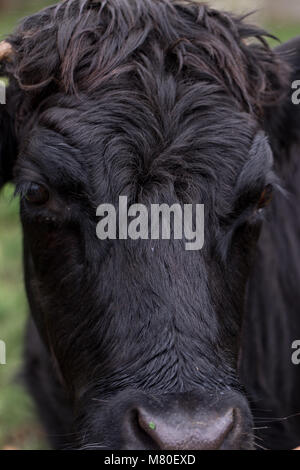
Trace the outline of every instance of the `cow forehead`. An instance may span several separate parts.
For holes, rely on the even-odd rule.
[[[181,95],[171,98],[166,109],[164,98],[151,102],[143,90],[121,88],[113,90],[109,88],[90,98],[76,100],[65,95],[53,96],[34,120],[27,150],[28,159],[40,160],[45,172],[49,166],[55,167],[55,162],[68,170],[74,161],[73,173],[78,166],[78,178],[87,182],[90,176],[93,184],[97,187],[102,183],[103,193],[101,198],[105,196],[106,186],[113,186],[116,194],[122,193],[123,188],[135,184],[143,185],[148,180],[163,179],[168,182],[181,184],[202,180],[232,183],[246,159],[255,133],[255,125],[246,113],[242,113],[236,110],[222,96],[216,96],[214,88],[205,83],[200,83],[196,85],[184,87],[180,84]],[[168,94],[167,88],[163,93]]]

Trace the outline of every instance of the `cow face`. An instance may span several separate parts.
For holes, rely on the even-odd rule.
[[[263,211],[277,182],[273,170],[273,155],[258,116],[265,101],[279,98],[268,82],[277,60],[267,48],[246,46],[242,40],[250,30],[201,6],[175,6],[165,2],[144,1],[142,8],[133,2],[115,7],[113,0],[100,11],[98,3],[78,9],[78,1],[64,3],[24,22],[12,38],[13,58],[5,67],[11,78],[11,94],[18,89],[18,99],[10,119],[14,120],[13,149],[18,145],[18,156],[12,165],[17,192],[21,197],[21,216],[24,232],[26,286],[32,314],[72,403],[79,440],[76,444],[85,447],[140,449],[205,449],[250,448],[252,444],[250,412],[237,378],[237,368],[246,284],[259,235]],[[204,245],[201,250],[187,251],[183,240],[98,239],[96,209],[102,203],[118,206],[119,196],[127,196],[129,204],[141,203],[149,208],[154,204],[204,204]]]

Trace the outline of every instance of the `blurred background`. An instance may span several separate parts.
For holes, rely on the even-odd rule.
[[[7,365],[0,365],[0,449],[42,449],[47,447],[45,438],[37,420],[32,402],[21,385],[20,373],[22,360],[23,336],[27,313],[27,305],[23,287],[21,235],[21,231],[18,216],[18,200],[12,198],[13,188],[8,185],[0,195],[0,340],[6,341],[7,351]],[[207,3],[214,7],[227,10],[232,10],[242,14],[256,10],[251,21],[261,24],[283,41],[300,34],[300,0],[208,0]],[[47,0],[0,0],[0,41],[13,29],[18,21],[25,16],[55,2]]]

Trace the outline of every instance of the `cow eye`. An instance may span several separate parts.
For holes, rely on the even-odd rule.
[[[26,201],[30,203],[31,204],[38,205],[42,205],[46,203],[49,199],[49,191],[42,185],[35,183],[30,183],[30,184],[26,192],[25,197]]]
[[[272,184],[271,186],[270,184],[266,186],[261,194],[258,204],[258,209],[263,209],[263,208],[268,206],[272,200],[273,192]]]

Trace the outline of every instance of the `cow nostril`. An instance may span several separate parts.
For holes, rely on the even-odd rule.
[[[127,413],[125,420],[123,428],[124,434],[125,448],[131,450],[161,450],[157,443],[155,439],[149,434],[147,427],[143,421],[140,421],[140,411],[137,409],[133,409],[128,415]],[[149,428],[149,430],[152,425],[154,427],[152,422]]]
[[[143,442],[147,449],[174,450],[213,450],[231,447],[231,440],[235,441],[236,414],[236,410],[232,408],[228,409],[224,414],[217,416],[212,416],[208,413],[202,414],[193,418],[188,418],[184,414],[176,413],[163,419],[159,417],[154,418],[150,413],[141,408],[136,410],[134,423],[135,427],[135,434],[141,444]]]

